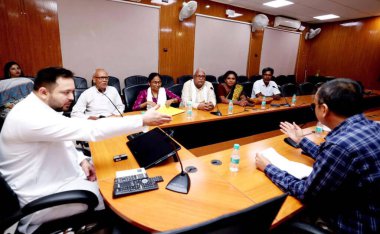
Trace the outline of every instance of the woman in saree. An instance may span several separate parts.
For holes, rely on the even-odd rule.
[[[236,72],[232,71],[228,71],[224,74],[223,79],[224,77],[224,83],[219,84],[217,92],[220,102],[228,104],[231,99],[233,103],[235,105],[246,106],[248,103],[247,98],[243,90],[243,86],[239,84],[237,84],[237,76]]]

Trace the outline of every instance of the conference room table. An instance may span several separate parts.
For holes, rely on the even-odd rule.
[[[284,143],[284,135],[278,136],[241,146],[240,152],[241,158],[238,172],[229,172],[229,163],[232,150],[226,150],[200,157],[196,157],[183,146],[178,153],[184,167],[192,166],[197,168],[196,173],[189,173],[191,184],[189,194],[176,193],[165,189],[168,182],[181,171],[179,163],[170,158],[159,164],[146,170],[149,177],[162,176],[165,181],[158,183],[160,189],[113,199],[113,186],[116,171],[140,168],[126,144],[128,140],[124,135],[97,142],[90,142],[90,147],[97,175],[100,191],[105,201],[112,210],[126,221],[147,231],[153,232],[170,230],[196,224],[226,214],[242,209],[280,195],[282,191],[276,186],[260,171],[255,168],[255,154],[272,146],[279,153],[290,160],[299,162],[311,166],[314,160],[302,154],[300,149],[296,149]],[[257,115],[261,112],[269,111],[273,112],[280,111],[287,107],[269,108],[265,110],[257,109],[246,111],[230,116],[207,116],[206,112],[194,111],[193,119],[187,119],[183,113],[173,117],[173,121],[162,126],[168,128],[184,124],[190,124],[194,122],[208,122],[206,117],[210,117],[211,121],[219,121],[223,118],[235,118],[240,115]],[[302,204],[290,195],[286,200],[272,226],[278,225],[302,209]],[[304,130],[305,134],[310,133],[307,137],[319,144],[324,138],[316,135],[312,127]],[[380,121],[380,109],[374,109],[365,114],[371,119]],[[304,105],[310,105],[312,95],[304,99],[298,98],[299,103],[294,108],[300,108]],[[129,159],[117,162],[113,162],[113,156],[123,153],[127,154]],[[218,166],[210,162],[215,159],[220,160],[223,164]],[[220,104],[219,111],[225,111],[224,107]],[[126,115],[139,113],[135,112]],[[235,110],[240,108],[235,106]]]

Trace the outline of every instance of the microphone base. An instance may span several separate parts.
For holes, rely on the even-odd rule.
[[[190,178],[188,174],[183,172],[183,174],[181,171],[181,173],[177,175],[167,184],[166,189],[179,193],[187,194],[189,192],[190,186]]]
[[[220,111],[216,111],[214,112],[209,112],[212,114],[218,116],[222,116],[222,113]]]

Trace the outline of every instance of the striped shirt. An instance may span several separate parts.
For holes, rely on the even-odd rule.
[[[306,178],[300,180],[281,170],[270,164],[265,169],[265,174],[279,187],[317,210],[321,216],[327,218],[331,226],[339,233],[380,233],[380,125],[377,123],[365,118],[363,114],[358,114],[348,118],[327,135],[326,141],[319,146],[306,138],[302,139],[299,145],[303,150],[311,155],[315,160],[312,173]]]

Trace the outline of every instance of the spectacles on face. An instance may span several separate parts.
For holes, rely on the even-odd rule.
[[[197,78],[203,78],[203,79],[207,76],[203,75],[196,75]]]
[[[105,80],[105,81],[109,80],[109,77],[107,76],[104,76],[100,77],[95,77],[100,80]]]

